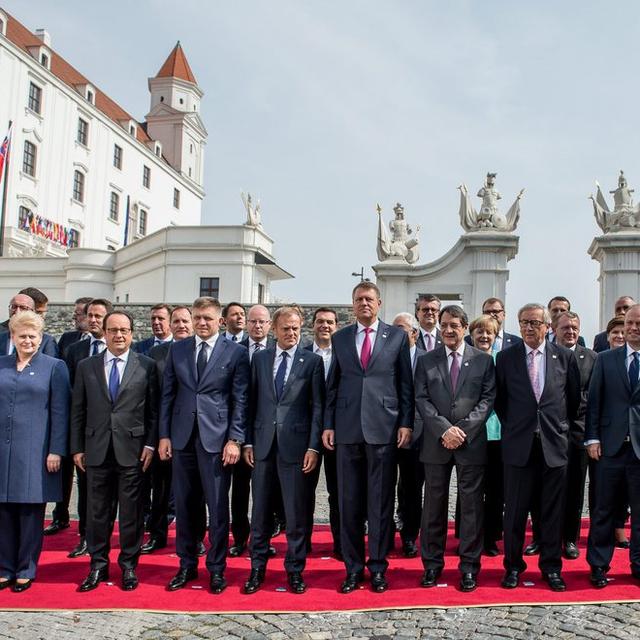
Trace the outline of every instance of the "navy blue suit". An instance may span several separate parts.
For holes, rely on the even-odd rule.
[[[162,340],[157,346],[156,341],[155,335],[150,337],[145,339],[137,342],[133,344],[132,349],[136,352],[148,356],[153,348],[162,344],[166,344]],[[169,345],[172,341],[168,341]]]
[[[34,578],[42,543],[42,531],[46,502],[62,499],[61,472],[51,473],[46,470],[46,459],[48,454],[67,455],[70,389],[67,368],[61,360],[37,353],[21,373],[16,370],[16,355],[0,357],[0,483],[0,577],[15,578]]]
[[[201,481],[209,511],[209,538],[211,546],[207,555],[206,566],[210,573],[222,573],[226,565],[229,527],[229,509],[228,494],[232,469],[223,466],[221,453],[228,439],[244,443],[250,372],[247,350],[219,334],[201,379],[197,380],[195,338],[190,337],[173,344],[167,356],[163,379],[160,415],[160,438],[169,438],[172,444],[173,456],[173,485],[176,509],[177,529],[176,547],[182,569],[193,569],[197,567],[198,515],[200,507],[199,488]]]
[[[51,357],[55,358],[59,357],[58,347],[56,342],[52,335],[43,332],[42,341],[39,348],[40,352]],[[8,355],[7,354],[10,336],[9,332],[0,333],[0,356]]]
[[[608,350],[609,348],[608,336],[606,330],[599,333],[594,337],[593,350],[597,353]]]

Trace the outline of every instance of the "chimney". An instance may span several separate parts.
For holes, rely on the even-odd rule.
[[[42,43],[48,47],[51,47],[51,38],[49,33],[43,28],[40,28],[35,30],[35,36],[42,41]]]

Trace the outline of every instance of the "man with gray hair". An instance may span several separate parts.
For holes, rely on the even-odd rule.
[[[576,418],[580,402],[580,372],[573,352],[545,339],[551,320],[548,309],[543,304],[531,303],[522,307],[517,314],[523,343],[498,353],[496,363],[496,378],[497,392],[495,409],[502,426],[502,447],[505,479],[504,558],[505,574],[501,584],[503,588],[517,588],[520,574],[527,568],[522,557],[527,516],[531,504],[537,501],[541,505],[540,518],[541,535],[539,565],[543,578],[553,591],[564,591],[566,586],[561,576],[562,535],[569,443],[569,431]]]

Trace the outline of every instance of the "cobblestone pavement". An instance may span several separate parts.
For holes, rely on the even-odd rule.
[[[299,639],[328,640],[335,638],[398,639],[429,638],[489,640],[495,638],[523,639],[544,638],[573,638],[598,639],[608,637],[620,640],[637,640],[640,636],[640,603],[531,607],[527,606],[389,611],[356,613],[309,614],[214,615],[155,614],[140,612],[44,612],[40,613],[0,612],[0,639],[43,640],[75,638],[103,640],[123,640],[129,638],[139,638],[143,640],[197,640],[210,638],[258,640],[264,638],[271,640]],[[316,522],[328,522],[325,487],[320,484],[318,491]],[[455,483],[451,484],[451,509],[454,503]]]

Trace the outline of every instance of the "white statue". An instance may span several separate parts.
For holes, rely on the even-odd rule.
[[[419,259],[418,236],[420,229],[420,225],[417,225],[414,237],[410,238],[413,233],[413,231],[404,219],[404,209],[400,203],[396,203],[394,208],[395,218],[389,224],[389,228],[391,232],[391,238],[389,239],[382,217],[382,209],[378,203],[376,208],[378,215],[377,255],[380,262],[395,258],[400,258],[410,264],[416,263]]]
[[[262,228],[261,220],[260,205],[260,201],[254,206],[252,202],[252,197],[250,193],[241,192],[241,197],[247,213],[247,218],[245,225]]]
[[[604,233],[625,229],[636,228],[640,227],[640,205],[634,205],[632,194],[635,190],[629,188],[623,171],[621,169],[618,181],[618,188],[608,192],[614,196],[614,207],[613,211],[610,210],[601,190],[600,185],[596,181],[597,191],[595,198],[592,194],[588,197],[592,200],[594,211],[594,215],[598,224]]]
[[[461,225],[466,232],[477,231],[496,231],[511,232],[515,230],[519,219],[520,211],[520,200],[524,192],[524,188],[519,192],[514,202],[505,216],[500,213],[497,204],[502,197],[495,187],[496,173],[488,173],[484,185],[478,192],[477,196],[482,199],[481,211],[477,213],[471,201],[467,187],[464,183],[459,186],[460,194],[460,204],[459,213]]]

